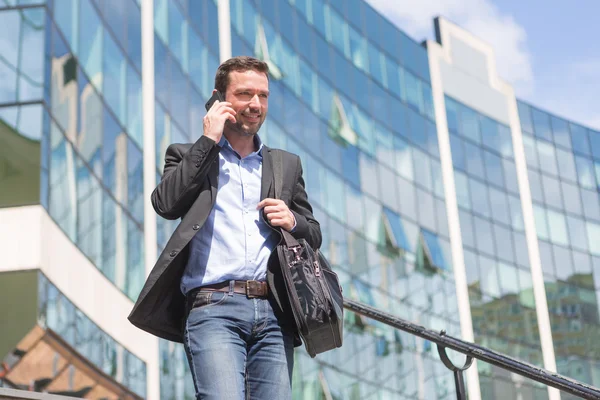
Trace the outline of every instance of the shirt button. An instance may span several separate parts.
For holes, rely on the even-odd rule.
[[[193,225],[193,230],[197,230],[201,227],[197,224]]]

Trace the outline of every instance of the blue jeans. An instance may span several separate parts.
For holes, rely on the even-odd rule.
[[[195,298],[187,319],[184,334],[184,345],[195,386],[197,399],[210,400],[242,400],[246,399],[267,400],[282,400],[291,399],[291,388],[294,344],[292,335],[281,330],[268,299],[249,298],[245,295],[231,292],[204,292],[200,291]]]

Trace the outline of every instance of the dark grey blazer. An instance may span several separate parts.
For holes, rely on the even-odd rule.
[[[193,144],[171,144],[166,152],[164,173],[161,181],[152,194],[152,205],[159,216],[172,220],[181,218],[181,222],[172,235],[147,279],[143,288],[128,318],[137,327],[164,339],[182,343],[185,308],[185,299],[180,290],[180,282],[188,257],[188,243],[205,222],[215,203],[217,194],[219,170],[218,154],[221,148],[212,140],[203,136]],[[261,200],[267,197],[274,198],[272,159],[272,151],[281,151],[283,164],[283,182],[281,199],[284,200],[296,218],[296,229],[293,234],[296,238],[304,238],[314,249],[319,248],[322,240],[319,223],[315,220],[305,190],[300,157],[281,150],[274,150],[264,146],[261,191]],[[276,314],[293,319],[293,316],[286,316],[283,310],[287,301],[278,295],[281,291],[277,272],[276,257],[273,253],[269,263],[267,278],[275,301],[274,305]],[[287,321],[288,326],[292,327],[292,321]]]

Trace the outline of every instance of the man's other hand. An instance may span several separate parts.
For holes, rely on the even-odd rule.
[[[285,202],[281,200],[269,198],[266,198],[258,204],[257,209],[261,209],[264,208],[265,215],[271,225],[275,227],[280,227],[291,233],[296,223],[293,213],[289,209]]]

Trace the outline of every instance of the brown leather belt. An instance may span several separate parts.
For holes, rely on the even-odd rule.
[[[266,298],[268,295],[268,286],[266,282],[262,281],[255,281],[251,280],[245,281],[236,281],[234,282],[233,293],[244,294],[249,298]],[[195,289],[188,293],[188,297],[202,291],[208,291],[229,292],[230,288],[229,281],[215,284],[203,286]]]

